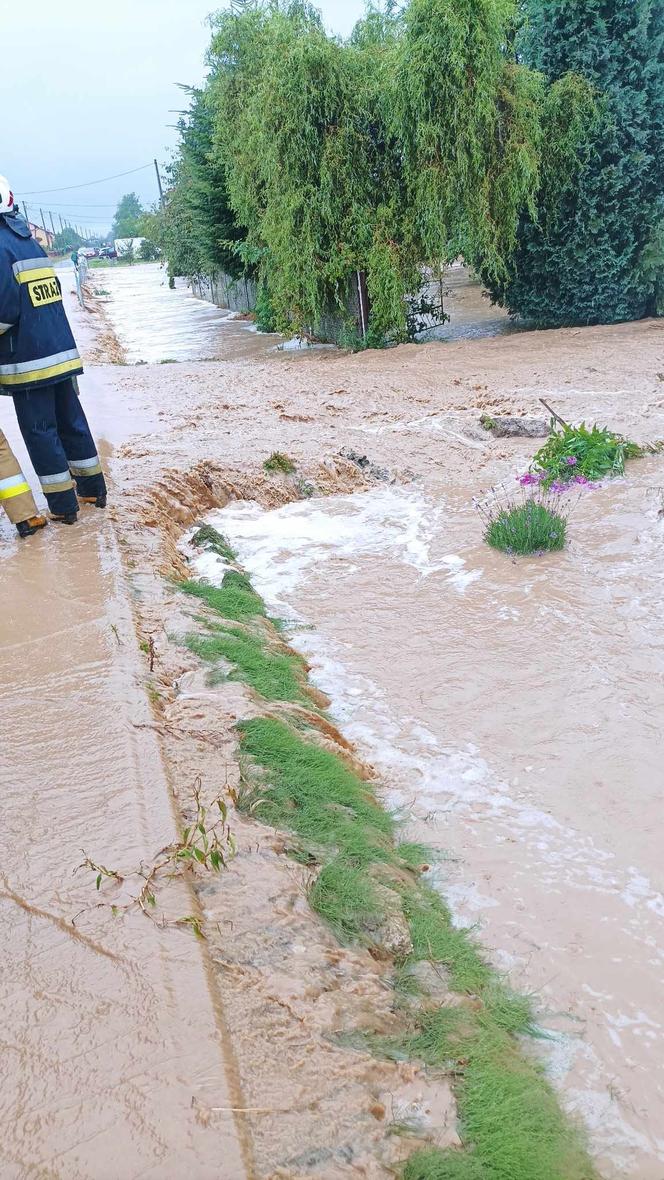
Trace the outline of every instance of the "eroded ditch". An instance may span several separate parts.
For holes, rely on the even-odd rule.
[[[414,1151],[406,1164],[406,1176],[427,1180],[451,1171],[460,1176],[483,1176],[485,1166],[496,1176],[591,1177],[594,1173],[577,1138],[558,1111],[553,1095],[536,1064],[520,1051],[517,1035],[537,1035],[529,999],[515,995],[486,964],[468,933],[456,927],[438,893],[421,879],[430,849],[401,839],[399,821],[376,801],[368,770],[361,769],[318,710],[324,702],[308,687],[306,663],[284,641],[222,536],[209,527],[195,532],[191,544],[203,547],[202,563],[209,580],[215,560],[218,568],[212,582],[198,579],[181,584],[184,590],[205,603],[214,613],[203,633],[198,630],[187,638],[188,647],[214,668],[213,677],[229,675],[252,688],[259,713],[238,723],[243,769],[234,797],[239,810],[283,830],[289,842],[283,850],[310,869],[309,903],[342,942],[366,947],[373,958],[386,964],[386,980],[393,994],[380,1022],[374,1016],[345,1034],[378,1056],[424,1064],[441,1073],[454,1080],[460,1108],[464,1150],[441,1151],[440,1137],[447,1128],[431,1128],[427,1147]],[[406,1122],[400,1133],[410,1137],[418,1131]]]
[[[228,536],[271,611],[290,620],[289,638],[313,665],[314,682],[332,698],[332,716],[389,785],[387,801],[409,816],[408,837],[431,844],[446,856],[431,878],[451,904],[458,924],[478,922],[491,956],[518,988],[536,994],[539,1018],[551,1035],[542,1052],[570,1110],[584,1119],[604,1175],[660,1178],[663,1151],[656,1132],[662,1095],[660,1067],[651,1050],[660,1032],[661,900],[651,830],[661,786],[655,718],[661,646],[650,625],[656,608],[662,522],[652,471],[646,462],[635,477],[585,498],[575,515],[571,548],[561,577],[559,558],[515,566],[472,543],[462,496],[434,500],[421,489],[385,489],[265,511],[253,503],[233,504],[208,519]],[[622,790],[625,780],[634,784],[630,798]]]

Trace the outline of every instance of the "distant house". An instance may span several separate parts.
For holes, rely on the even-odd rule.
[[[42,247],[47,251],[53,249],[54,241],[54,233],[37,224],[29,222],[28,225],[33,236]]]

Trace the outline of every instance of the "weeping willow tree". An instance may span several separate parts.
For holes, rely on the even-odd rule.
[[[263,284],[268,290],[276,326],[283,330],[312,329],[331,307],[346,308],[349,275],[365,271],[373,303],[373,333],[402,339],[405,333],[404,288],[415,282],[418,259],[403,243],[398,145],[385,127],[384,79],[397,30],[397,19],[370,17],[347,45],[326,35],[317,11],[306,3],[271,4],[238,17],[225,13],[217,17],[211,55],[214,64],[215,156],[227,168],[230,200],[238,218],[247,229],[246,254],[258,259]]]
[[[408,335],[407,296],[420,289],[423,267],[440,265],[461,255],[498,283],[505,277],[521,211],[530,207],[538,182],[543,79],[516,62],[512,47],[515,6],[508,0],[413,0],[401,11],[392,3],[372,8],[347,42],[327,36],[317,10],[305,0],[269,0],[218,14],[214,20],[208,85],[196,98],[184,129],[172,206],[182,225],[194,224],[197,258],[225,266],[229,257],[258,274],[262,305],[269,301],[274,326],[283,331],[314,330],[331,308],[346,312],[350,279],[358,272],[366,279],[370,311],[368,338],[372,344],[403,340]],[[194,178],[191,200],[181,194]]]
[[[469,263],[480,263],[487,274],[504,274],[515,243],[519,214],[524,207],[531,207],[537,185],[540,150],[539,111],[544,87],[540,76],[515,63],[509,51],[515,11],[509,0],[412,0],[405,11],[403,36],[399,45],[390,89],[394,131],[403,147],[409,230],[424,262],[448,261],[462,254]]]

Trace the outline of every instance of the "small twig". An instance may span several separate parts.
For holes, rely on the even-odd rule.
[[[272,1114],[285,1114],[289,1113],[289,1108],[269,1108],[231,1107],[212,1107],[208,1109],[213,1113],[222,1112],[255,1113]]]
[[[191,1102],[191,1107],[194,1108],[201,1106],[203,1110],[209,1113],[225,1113],[227,1112],[240,1113],[286,1114],[290,1112],[290,1108],[244,1107],[229,1106],[219,1107],[210,1107],[204,1106],[193,1096]]]
[[[138,893],[122,905],[101,901],[100,906],[108,906],[116,917],[137,908],[147,917],[162,925],[155,912],[157,904],[156,887],[161,879],[172,879],[193,868],[195,863],[216,874],[227,866],[228,860],[236,853],[236,842],[228,823],[228,807],[223,797],[219,794],[206,805],[202,801],[202,781],[199,775],[193,784],[192,793],[195,810],[193,821],[182,830],[179,839],[162,849],[150,866],[141,864],[140,869],[130,875],[140,877],[143,883]],[[128,879],[116,871],[93,861],[83,849],[84,861],[77,869],[88,869],[96,874],[96,889],[100,891],[104,880],[111,880],[118,886]],[[167,924],[178,926],[189,925],[200,939],[206,937],[198,917],[188,915]]]
[[[540,402],[547,410],[551,415],[553,419],[566,429],[570,428],[568,423],[558,415],[546,401],[542,398],[539,398]]]

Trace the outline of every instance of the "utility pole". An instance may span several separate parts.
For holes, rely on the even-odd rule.
[[[60,231],[63,232],[65,227],[63,223],[63,219],[61,214],[58,214],[60,225]]]
[[[157,180],[160,198],[160,206],[163,207],[164,203],[164,196],[161,177],[160,175],[158,163],[156,157],[154,160],[154,164]]]
[[[53,233],[55,236],[56,232],[55,225],[52,211],[49,211],[49,215],[51,223]]]

